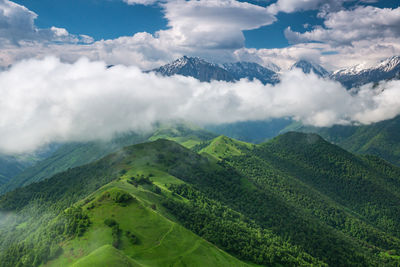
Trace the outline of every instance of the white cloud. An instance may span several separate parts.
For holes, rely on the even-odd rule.
[[[202,83],[195,79],[181,76],[161,77],[151,73],[143,73],[136,67],[117,66],[107,69],[104,62],[90,62],[86,59],[81,59],[73,64],[61,63],[57,58],[47,58],[43,60],[29,60],[20,62],[7,71],[0,73],[0,115],[0,151],[7,153],[20,153],[33,150],[43,145],[54,142],[83,141],[109,138],[115,133],[133,130],[138,131],[149,129],[154,122],[163,121],[185,120],[199,124],[222,123],[283,117],[292,117],[305,123],[320,126],[326,126],[338,123],[344,124],[353,122],[368,123],[391,118],[400,113],[400,81],[393,81],[381,85],[384,91],[374,90],[369,86],[363,87],[359,95],[352,95],[336,82],[321,79],[312,74],[306,75],[297,70],[283,74],[281,83],[274,86],[245,80],[235,83],[220,82]]]
[[[273,14],[277,14],[279,12],[291,13],[293,12],[318,9],[324,13],[333,11],[341,9],[344,2],[354,2],[354,0],[278,0],[276,3],[272,4],[268,7],[269,12]]]
[[[114,40],[100,41],[91,46],[98,51],[99,59],[105,60],[111,64],[123,63],[128,65],[135,64],[144,69],[149,69],[166,63],[183,55],[199,56],[214,61],[234,60],[233,51],[245,45],[243,31],[257,28],[275,22],[275,17],[269,14],[266,8],[259,6],[233,0],[223,0],[219,1],[209,0],[173,0],[162,4],[169,28],[165,30],[160,30],[153,35],[145,32],[139,33],[129,37],[121,37]],[[128,58],[136,58],[132,61],[126,62]]]
[[[378,8],[370,6],[364,6],[351,10],[344,10],[334,13],[330,13],[325,16],[324,27],[317,27],[311,31],[308,31],[304,33],[293,32],[290,28],[286,29],[285,34],[288,40],[294,43],[316,41],[327,43],[335,46],[346,45],[351,45],[355,42],[362,40],[377,41],[384,38],[400,38],[400,7],[395,9],[385,8]]]
[[[244,46],[244,39],[243,30],[247,30],[256,29],[265,25],[271,24],[277,19],[269,14],[266,8],[260,6],[234,0],[222,0],[218,1],[210,0],[193,0],[189,1],[181,0],[169,1],[163,5],[170,29],[158,32],[156,37],[171,42],[176,46],[181,47],[207,49],[236,49]]]
[[[0,39],[2,42],[7,41],[12,43],[16,43],[23,39],[33,39],[38,33],[34,25],[34,21],[38,15],[33,12],[22,6],[7,0],[0,0]]]
[[[254,61],[262,65],[267,65],[268,62],[272,62],[284,69],[289,69],[298,59],[305,59],[319,64],[331,72],[342,68],[349,67],[360,64],[367,66],[372,66],[377,64],[382,60],[395,55],[400,55],[400,42],[398,38],[386,38],[378,41],[362,40],[353,42],[352,46],[334,46],[324,43],[300,43],[285,48],[265,49],[254,49],[244,48],[236,50],[234,53],[236,60],[247,60]]]
[[[54,33],[56,36],[68,36],[69,33],[68,32],[65,28],[58,28],[53,26],[52,28],[51,26],[51,29]]]
[[[87,43],[88,39],[87,36],[78,36],[70,34],[66,29],[62,28],[52,27],[49,29],[40,29],[35,26],[34,22],[37,17],[37,14],[29,10],[25,7],[8,0],[0,0],[0,47],[3,47],[11,45],[22,45],[28,42],[50,42],[55,41],[59,42],[76,43],[83,41]]]
[[[267,66],[269,61],[279,66],[281,69],[286,70],[290,68],[294,63],[300,59],[306,59],[316,63],[320,63],[321,53],[321,49],[313,45],[308,45],[298,44],[300,45],[291,46],[286,48],[266,49],[253,49],[245,48],[239,49],[234,52],[237,60],[242,61],[253,61],[258,63],[261,65]]]
[[[141,5],[151,5],[159,1],[157,0],[124,0],[122,1],[130,5],[140,4]]]
[[[244,30],[254,29],[274,22],[275,18],[267,12],[267,8],[233,0],[193,0],[189,1],[179,0],[172,0],[161,4],[168,22],[168,29],[159,31],[154,34],[150,34],[145,32],[137,33],[132,36],[124,36],[110,40],[101,40],[93,43],[93,39],[85,35],[78,36],[69,34],[66,29],[54,27],[50,29],[37,29],[34,24],[35,14],[22,6],[14,4],[15,8],[24,10],[24,14],[16,17],[26,17],[31,16],[27,23],[33,32],[45,32],[49,35],[45,39],[43,35],[20,39],[17,46],[13,45],[3,45],[0,55],[0,65],[7,66],[18,60],[29,57],[35,57],[40,58],[46,55],[55,55],[70,63],[83,55],[93,60],[103,60],[110,64],[117,64],[136,65],[144,69],[150,69],[162,65],[183,55],[199,56],[214,61],[229,61],[234,59],[233,50],[244,47]]]

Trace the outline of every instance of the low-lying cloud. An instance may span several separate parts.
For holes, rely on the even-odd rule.
[[[138,68],[119,65],[107,69],[105,62],[92,62],[84,58],[72,64],[64,63],[52,56],[41,60],[33,59],[19,62],[8,70],[0,73],[0,153],[20,153],[32,151],[44,145],[54,142],[85,141],[111,138],[114,134],[129,131],[145,131],[151,129],[154,123],[181,120],[189,121],[200,125],[226,123],[250,120],[260,120],[283,117],[289,117],[307,124],[318,126],[329,126],[334,124],[369,123],[392,118],[400,113],[400,80],[380,84],[377,89],[369,85],[362,87],[356,95],[345,90],[339,83],[319,78],[313,74],[305,75],[299,69],[282,74],[281,83],[274,86],[264,85],[257,81],[252,82],[245,79],[235,83],[221,82],[202,83],[193,78],[180,76],[162,77],[153,73],[144,73]]]

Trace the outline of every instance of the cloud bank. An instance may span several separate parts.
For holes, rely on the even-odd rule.
[[[184,120],[199,124],[227,123],[250,120],[259,120],[283,117],[290,117],[307,124],[319,126],[328,126],[333,124],[370,123],[394,117],[400,113],[400,81],[393,81],[379,85],[382,90],[372,89],[369,85],[362,88],[358,94],[351,94],[336,82],[321,79],[312,74],[306,75],[296,69],[282,75],[282,82],[274,86],[264,85],[257,81],[242,80],[236,83],[218,82],[202,83],[195,79],[181,76],[161,77],[153,73],[144,73],[136,67],[117,66],[107,69],[105,62],[92,62],[84,58],[73,64],[63,63],[54,56],[40,60],[33,59],[20,62],[8,70],[0,73],[0,142],[0,153],[20,153],[32,151],[44,145],[55,142],[85,141],[111,138],[114,134],[129,131],[145,131],[150,129],[154,123]]]
[[[334,46],[347,45],[351,45],[355,42],[362,40],[376,40],[388,38],[400,38],[400,7],[395,9],[385,8],[382,9],[370,6],[360,6],[353,10],[345,10],[325,15],[324,27],[318,27],[311,31],[303,33],[293,32],[289,27],[285,32],[287,39],[293,43],[316,41],[328,43]]]

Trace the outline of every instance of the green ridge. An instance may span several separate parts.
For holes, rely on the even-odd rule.
[[[213,156],[218,159],[224,158],[228,156],[236,156],[241,155],[252,149],[255,145],[248,143],[232,139],[225,136],[219,136],[211,141],[210,144],[200,150],[200,153],[206,153]]]
[[[0,198],[0,211],[5,215],[0,222],[0,266],[16,266],[24,262],[36,266],[44,261],[49,266],[66,266],[86,260],[92,261],[97,249],[112,244],[118,253],[109,249],[110,257],[127,257],[136,263],[146,266],[184,265],[239,266],[249,263],[270,266],[395,266],[399,264],[400,246],[399,234],[400,180],[400,169],[378,158],[357,156],[327,142],[317,135],[290,132],[261,145],[255,146],[233,140],[222,136],[194,147],[210,157],[205,157],[169,140],[159,140],[127,147],[96,162],[60,173],[47,180],[10,192]]]

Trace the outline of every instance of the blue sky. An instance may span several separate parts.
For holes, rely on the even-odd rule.
[[[104,39],[112,39],[126,35],[132,35],[137,32],[145,31],[151,33],[161,29],[165,29],[167,22],[163,17],[162,9],[158,6],[130,5],[118,0],[41,0],[37,1],[31,0],[17,0],[15,2],[25,6],[39,15],[36,21],[36,25],[41,28],[47,28],[54,26],[65,28],[70,32],[76,34],[84,34],[89,35],[97,40]]]
[[[58,56],[67,61],[73,61],[82,56],[97,60],[103,60],[110,64],[134,64],[144,68],[150,68],[170,61],[182,55],[199,56],[215,62],[244,60],[253,61],[267,65],[270,61],[285,68],[299,59],[308,59],[323,65],[330,70],[360,63],[371,63],[395,54],[400,54],[398,43],[400,23],[397,19],[400,10],[398,0],[270,0],[220,0],[216,1],[208,0],[67,0],[0,0],[0,5],[11,6],[16,3],[14,15],[3,18],[10,29],[4,29],[3,49],[7,56],[0,56],[0,65],[6,65],[28,56],[42,57],[49,54]]]
[[[96,40],[105,39],[113,39],[121,36],[132,35],[138,32],[146,32],[153,33],[161,29],[167,29],[167,21],[163,16],[162,8],[156,4],[148,6],[140,5],[130,5],[118,0],[42,0],[38,1],[30,0],[15,0],[15,2],[25,6],[39,15],[36,21],[37,26],[43,28],[48,28],[54,26],[65,28],[70,32],[76,34],[85,34],[91,36]],[[265,26],[258,29],[244,32],[246,40],[246,46],[252,48],[280,48],[289,46],[289,43],[284,34],[284,30],[289,26],[296,31],[303,32],[307,29],[302,26],[308,23],[308,27],[323,24],[323,19],[317,17],[318,10],[302,11],[288,14],[280,12],[277,16],[277,21],[271,25]],[[382,0],[376,3],[371,3],[367,4],[382,7],[395,7],[399,5],[397,0]],[[246,1],[264,7],[276,1]],[[354,6],[354,2],[350,2],[349,6]]]
[[[84,34],[92,36],[95,40],[108,39],[113,39],[121,36],[132,35],[138,32],[146,32],[153,33],[161,29],[167,29],[167,21],[163,16],[162,8],[158,5],[152,5],[148,6],[140,5],[128,5],[122,1],[116,0],[46,0],[35,1],[29,0],[16,0],[15,2],[25,6],[39,15],[36,21],[36,25],[41,28],[48,28],[52,26],[66,28],[70,32],[76,34]],[[284,29],[291,26],[299,30],[303,30],[302,25],[306,23],[313,25],[322,23],[322,20],[316,18],[317,11],[310,11],[293,14],[279,14],[277,23],[255,30],[249,31],[245,31],[246,43],[248,47],[260,48],[264,47],[269,48],[289,46],[289,44],[284,35]],[[257,1],[248,1],[263,6],[268,4]]]

